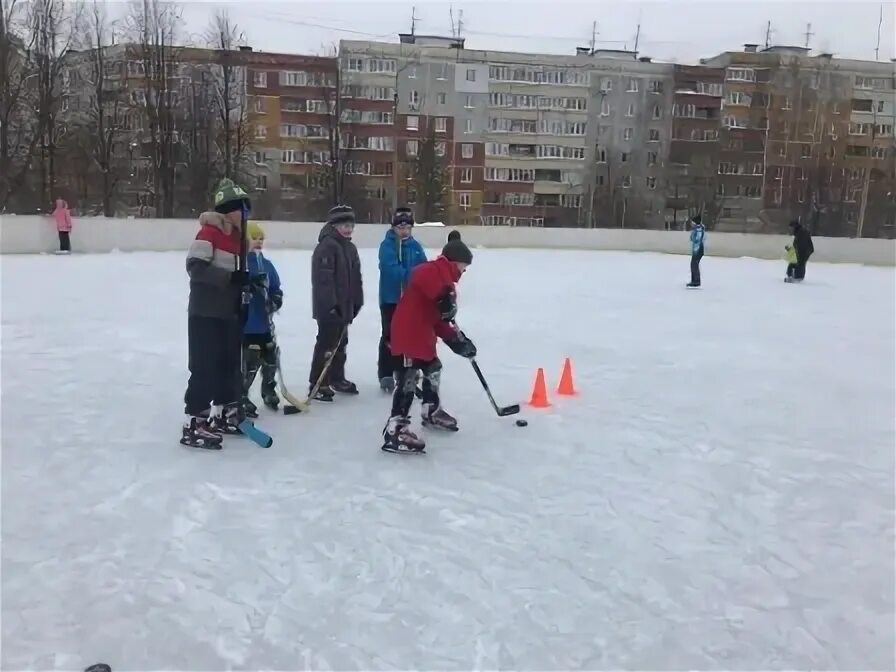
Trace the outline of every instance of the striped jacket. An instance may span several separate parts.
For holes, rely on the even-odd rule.
[[[206,212],[199,216],[200,229],[190,247],[186,259],[186,269],[190,279],[188,315],[229,320],[238,320],[242,288],[232,283],[232,273],[238,269],[240,246],[240,230],[229,225],[222,214],[214,212]]]

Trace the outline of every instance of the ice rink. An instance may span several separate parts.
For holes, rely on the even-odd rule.
[[[894,669],[894,362],[896,275],[892,269],[810,263],[804,285],[784,284],[784,262],[705,258],[702,290],[687,291],[688,258],[654,254],[481,250],[459,286],[459,323],[479,347],[479,360],[500,404],[526,401],[538,366],[555,386],[564,356],[572,357],[580,395],[541,412],[523,407],[528,429],[495,416],[469,365],[444,348],[443,399],[462,426],[458,435],[428,434],[427,456],[385,455],[378,449],[390,402],[376,387],[375,364],[379,323],[375,250],[362,250],[367,304],[351,331],[347,371],[362,393],[291,417],[263,412],[258,424],[276,437],[269,451],[241,439],[227,439],[221,452],[190,451],[179,445],[186,378],[186,278],[183,252],[2,258],[2,669],[77,669],[102,660],[117,670],[644,669]],[[277,324],[287,382],[297,395],[305,393],[315,326],[310,318],[309,251],[270,251],[284,283],[285,304]]]

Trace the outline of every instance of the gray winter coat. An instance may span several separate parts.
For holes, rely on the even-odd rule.
[[[320,321],[350,324],[363,306],[363,287],[359,254],[353,242],[339,234],[334,226],[327,224],[321,230],[318,243],[312,255],[311,274],[313,319]]]

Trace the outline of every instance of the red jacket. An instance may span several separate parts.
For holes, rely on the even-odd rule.
[[[448,293],[454,291],[455,284],[460,278],[461,274],[456,265],[447,259],[441,256],[436,259],[419,265],[413,269],[409,282],[396,308],[391,324],[390,346],[392,354],[410,358],[429,361],[436,358],[436,342],[437,336],[445,340],[451,340],[456,334],[455,328],[442,320],[438,303],[440,299]]]

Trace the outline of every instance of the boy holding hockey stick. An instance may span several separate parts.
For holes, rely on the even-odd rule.
[[[415,269],[395,311],[391,326],[391,353],[402,359],[396,375],[396,388],[393,395],[391,415],[383,430],[382,451],[409,454],[424,452],[425,442],[410,430],[410,412],[414,399],[418,371],[423,373],[423,425],[457,432],[457,421],[440,407],[439,386],[442,365],[436,354],[437,337],[441,338],[456,354],[469,359],[476,357],[476,346],[453,324],[457,311],[455,285],[472,261],[472,253],[460,238],[448,241],[437,259],[420,265]]]
[[[261,372],[261,391],[263,403],[271,410],[277,410],[280,402],[276,389],[276,377],[278,362],[278,346],[273,333],[271,316],[283,306],[283,291],[275,265],[263,255],[265,232],[257,222],[249,222],[247,234],[251,250],[248,255],[247,265],[252,293],[243,338],[244,375],[242,405],[247,417],[258,417],[257,406],[249,400],[249,392],[260,369]]]

